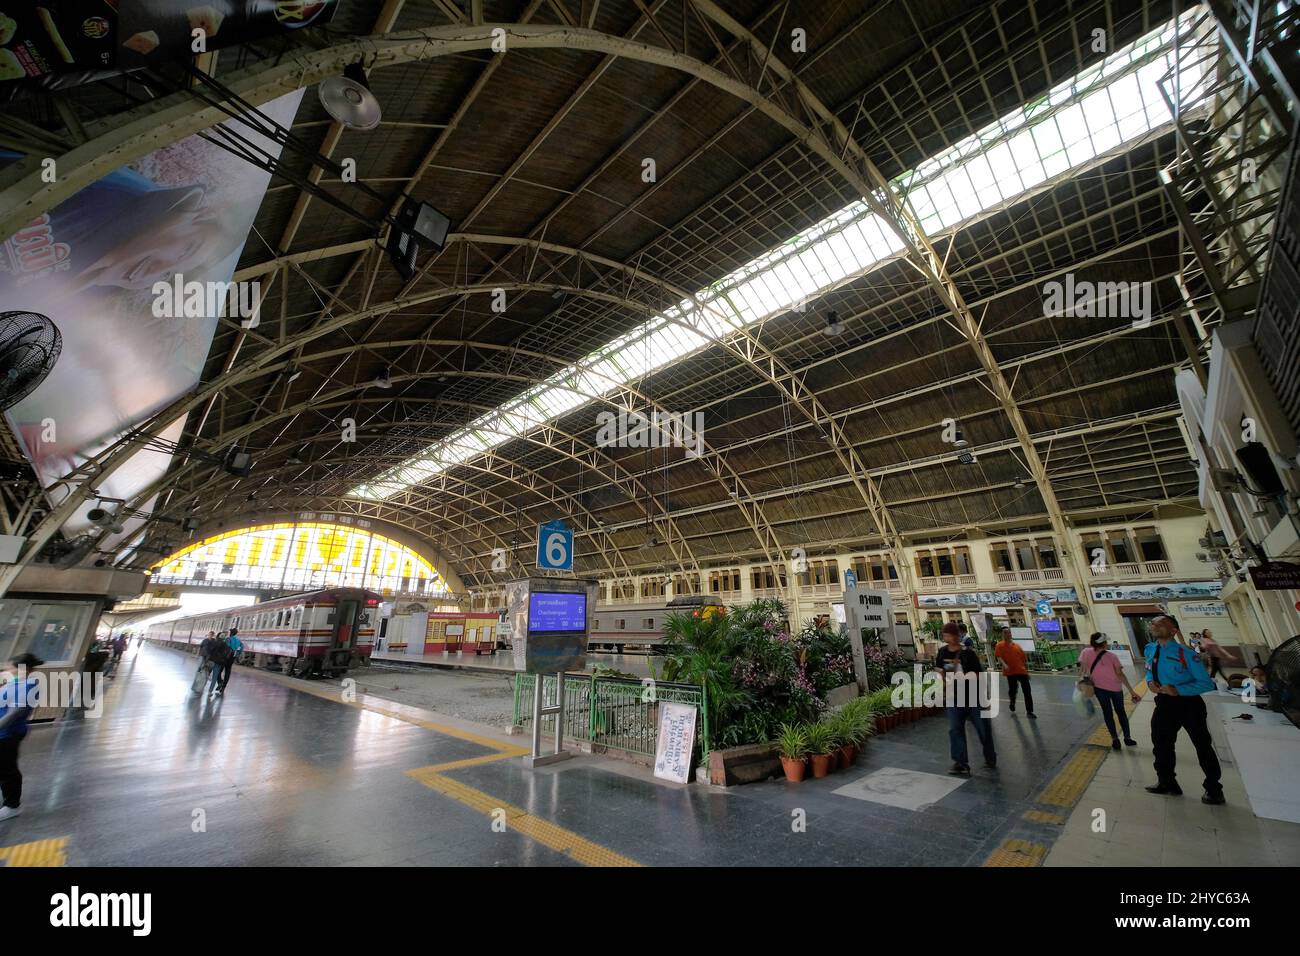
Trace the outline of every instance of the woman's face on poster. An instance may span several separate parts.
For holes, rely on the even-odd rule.
[[[212,264],[229,252],[231,238],[221,223],[202,206],[202,192],[197,190],[169,209],[159,221],[148,228],[129,235],[119,244],[86,269],[92,284],[134,290],[150,288],[156,281],[169,281],[176,273],[186,277],[187,272]],[[192,277],[199,281],[208,281],[218,277],[197,274]]]

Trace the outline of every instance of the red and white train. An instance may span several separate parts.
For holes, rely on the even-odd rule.
[[[244,649],[240,661],[262,667],[280,667],[287,674],[336,676],[346,672],[354,663],[368,664],[372,652],[381,596],[376,592],[353,588],[331,588],[234,608],[209,612],[147,626],[145,639],[171,646],[196,649],[211,630],[221,635],[236,627]]]

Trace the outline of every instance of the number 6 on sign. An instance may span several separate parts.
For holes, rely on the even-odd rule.
[[[538,531],[537,564],[538,569],[572,571],[573,555],[573,532],[559,520],[540,525]]]

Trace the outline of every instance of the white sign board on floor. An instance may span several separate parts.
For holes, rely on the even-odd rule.
[[[1126,647],[1122,647],[1111,646],[1107,649],[1118,658],[1122,666],[1126,669],[1132,669],[1134,665],[1134,660],[1131,650]]]
[[[687,784],[691,768],[691,760],[694,742],[697,711],[696,705],[661,702],[659,706],[659,721],[654,770],[654,777]]]

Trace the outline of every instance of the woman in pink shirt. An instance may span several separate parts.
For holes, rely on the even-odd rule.
[[[1090,644],[1081,654],[1078,663],[1082,675],[1091,679],[1097,700],[1101,706],[1104,721],[1112,737],[1112,749],[1120,750],[1120,739],[1116,730],[1115,715],[1122,729],[1125,745],[1136,746],[1136,741],[1132,739],[1123,697],[1123,688],[1128,689],[1132,702],[1136,703],[1141,699],[1131,685],[1118,657],[1108,650],[1108,642],[1105,634],[1099,632],[1091,635]]]

